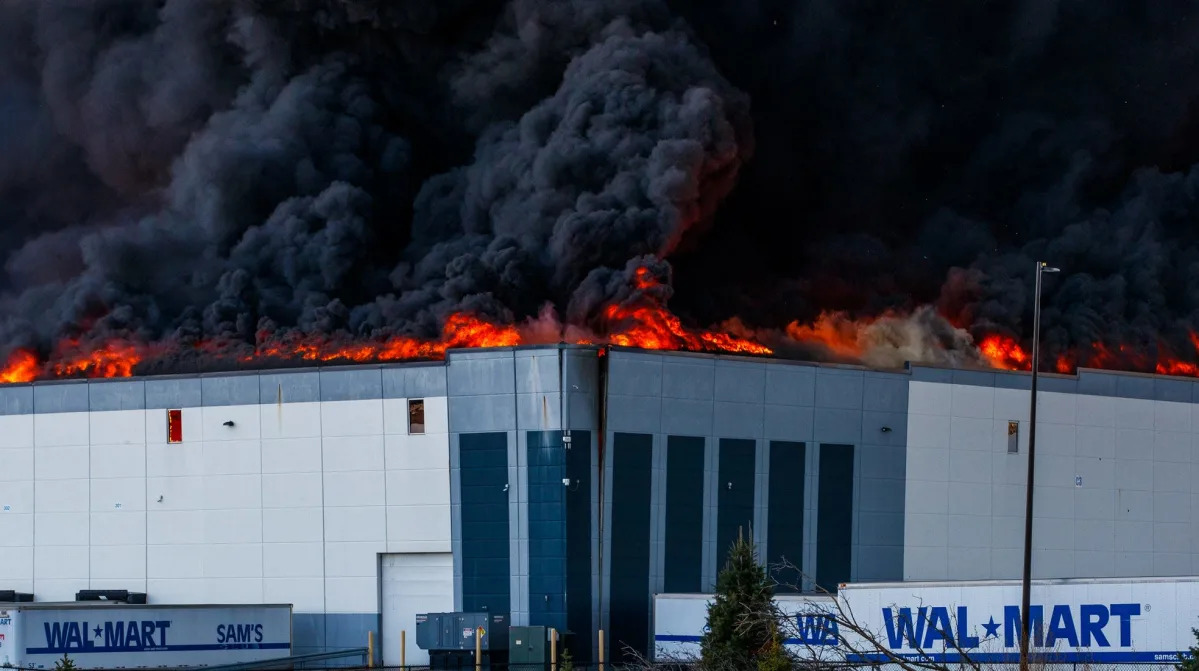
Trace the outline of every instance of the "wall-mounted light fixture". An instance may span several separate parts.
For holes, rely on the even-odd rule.
[[[881,427],[881,432],[886,433],[887,433],[891,432],[891,428],[888,426],[885,426]]]
[[[223,424],[224,426],[229,427],[233,427],[236,423],[232,420],[226,420]]]

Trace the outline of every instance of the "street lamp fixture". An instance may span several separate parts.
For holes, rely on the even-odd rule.
[[[1022,584],[1021,630],[1020,645],[1020,671],[1027,671],[1029,667],[1030,609],[1030,590],[1034,487],[1036,417],[1037,403],[1037,381],[1038,373],[1042,274],[1047,273],[1057,273],[1061,269],[1049,266],[1044,262],[1038,261],[1036,265],[1033,332],[1031,359],[1031,382],[1027,480],[1026,485],[1026,506]]]

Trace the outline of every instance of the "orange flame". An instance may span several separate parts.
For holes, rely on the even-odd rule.
[[[17,349],[10,354],[4,367],[0,372],[0,383],[19,383],[30,382],[36,378],[40,371],[40,366],[34,353],[24,349]]]
[[[608,325],[617,329],[607,337],[610,344],[627,347],[656,350],[718,351],[762,355],[772,354],[773,350],[752,340],[720,332],[693,330],[684,327],[680,319],[647,294],[639,294],[637,299],[628,303],[610,304],[605,309],[603,315]],[[646,267],[635,270],[634,287],[643,292],[654,288],[659,284]]]
[[[1007,336],[992,334],[983,338],[979,345],[980,354],[995,368],[1007,370],[1020,370],[1031,369],[1031,357],[1015,339]]]
[[[259,333],[253,352],[224,355],[213,343],[205,342],[194,346],[216,360],[231,357],[244,363],[267,360],[330,362],[362,362],[444,358],[448,349],[519,346],[523,341],[520,329],[514,325],[495,324],[464,313],[454,313],[446,320],[439,339],[427,340],[405,336],[394,336],[384,340],[349,342],[323,334],[276,336],[270,333]],[[35,353],[25,350],[14,350],[0,373],[0,383],[29,382],[44,376],[63,377],[126,377],[132,375],[138,364],[169,352],[171,348],[158,344],[139,344],[126,341],[112,341],[93,348],[82,346],[75,340],[66,340],[56,348],[47,365],[43,365]],[[606,311],[610,323],[620,328],[606,338],[576,337],[577,344],[592,344],[596,341],[648,349],[682,349],[760,354],[771,354],[771,349],[750,340],[715,331],[695,331],[683,327],[679,319],[663,307],[646,305],[633,308],[612,304]],[[635,281],[638,288],[651,288],[655,282],[647,272],[638,272]]]
[[[821,345],[838,358],[855,359],[862,357],[864,349],[859,337],[864,328],[874,321],[872,319],[854,320],[843,313],[835,312],[833,313],[821,313],[812,324],[804,324],[794,321],[787,325],[785,330],[788,337],[798,342]]]

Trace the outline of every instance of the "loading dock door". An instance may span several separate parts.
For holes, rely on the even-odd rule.
[[[415,615],[420,613],[453,611],[453,562],[451,553],[383,554],[381,576],[382,633],[381,638],[384,666],[396,666],[400,664],[400,648],[401,630],[407,631],[406,664],[410,666],[423,666],[429,663],[428,653],[416,646]]]

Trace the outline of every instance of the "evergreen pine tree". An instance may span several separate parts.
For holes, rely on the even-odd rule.
[[[706,668],[723,671],[756,670],[765,657],[770,657],[769,668],[774,671],[786,668],[784,652],[778,646],[777,628],[772,600],[772,588],[765,567],[758,562],[753,546],[739,533],[737,540],[731,546],[726,563],[718,577],[715,597],[708,609],[708,628],[701,641],[702,662]]]

